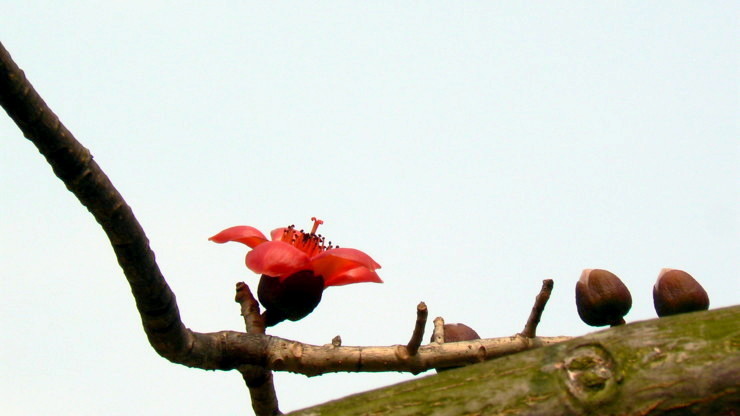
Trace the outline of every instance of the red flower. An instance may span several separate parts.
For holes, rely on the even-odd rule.
[[[270,242],[257,228],[249,226],[237,226],[226,229],[208,239],[219,244],[231,241],[241,242],[253,249],[246,254],[246,266],[254,272],[263,275],[258,290],[260,301],[266,309],[268,327],[284,319],[298,320],[310,313],[319,302],[323,288],[363,282],[383,283],[375,270],[382,267],[367,254],[359,250],[325,245],[325,238],[316,233],[317,227],[324,222],[313,217],[314,224],[311,232],[298,231],[292,226],[272,230]]]
[[[316,229],[324,222],[313,217],[314,224],[310,233],[295,230],[293,226],[275,229],[271,233],[272,241],[268,241],[262,232],[251,226],[237,226],[226,229],[208,239],[219,244],[231,241],[241,242],[253,249],[246,256],[246,265],[253,272],[279,278],[283,280],[299,271],[310,270],[316,275],[323,277],[325,287],[364,282],[383,283],[375,271],[381,267],[366,253],[355,249],[334,247],[330,244],[326,247],[324,237],[316,234]]]

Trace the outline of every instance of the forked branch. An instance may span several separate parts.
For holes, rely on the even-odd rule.
[[[239,370],[249,390],[253,409],[256,415],[277,415],[282,414],[279,409],[277,396],[275,390],[272,372],[262,366],[248,364],[240,367]],[[235,301],[241,305],[241,313],[245,322],[245,327],[248,333],[259,334],[265,334],[265,325],[264,318],[260,313],[259,303],[254,297],[248,286],[243,282],[239,282],[236,286],[236,290]]]

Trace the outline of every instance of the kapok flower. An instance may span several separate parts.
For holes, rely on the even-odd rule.
[[[209,238],[212,242],[223,243],[233,241],[242,243],[253,249],[247,253],[245,261],[248,268],[254,272],[262,275],[258,289],[258,296],[266,311],[266,325],[271,326],[285,319],[296,320],[303,318],[317,306],[326,287],[365,282],[383,283],[376,272],[381,266],[365,253],[357,249],[334,247],[331,243],[325,244],[325,238],[316,233],[318,226],[324,222],[312,216],[313,226],[310,232],[299,231],[292,225],[288,227],[275,229],[271,233],[271,241],[267,239],[263,233],[251,226],[237,226],[228,228]]]

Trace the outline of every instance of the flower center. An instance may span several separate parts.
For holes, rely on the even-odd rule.
[[[325,238],[319,234],[315,234],[320,224],[324,224],[322,220],[312,217],[313,225],[311,230],[308,234],[302,229],[299,231],[295,230],[295,226],[291,225],[284,230],[280,241],[282,241],[292,245],[305,253],[310,257],[315,256],[326,250],[329,250],[335,247],[329,241],[328,245],[325,245]]]

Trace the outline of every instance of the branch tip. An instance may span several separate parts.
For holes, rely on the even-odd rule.
[[[551,279],[544,279],[539,294],[536,296],[535,301],[526,324],[523,330],[520,334],[527,338],[536,338],[536,330],[539,323],[545,307],[548,301],[554,285],[554,281]]]
[[[442,317],[438,317],[433,320],[434,326],[433,334],[432,338],[434,343],[441,344],[445,343],[444,334],[444,320]]]
[[[342,343],[342,340],[340,335],[336,335],[332,340],[331,344],[335,347],[340,347]]]
[[[427,306],[424,302],[420,302],[417,306],[417,317],[414,329],[411,337],[406,346],[406,348],[410,356],[416,355],[421,344],[424,334],[424,330],[426,325],[428,314]]]

